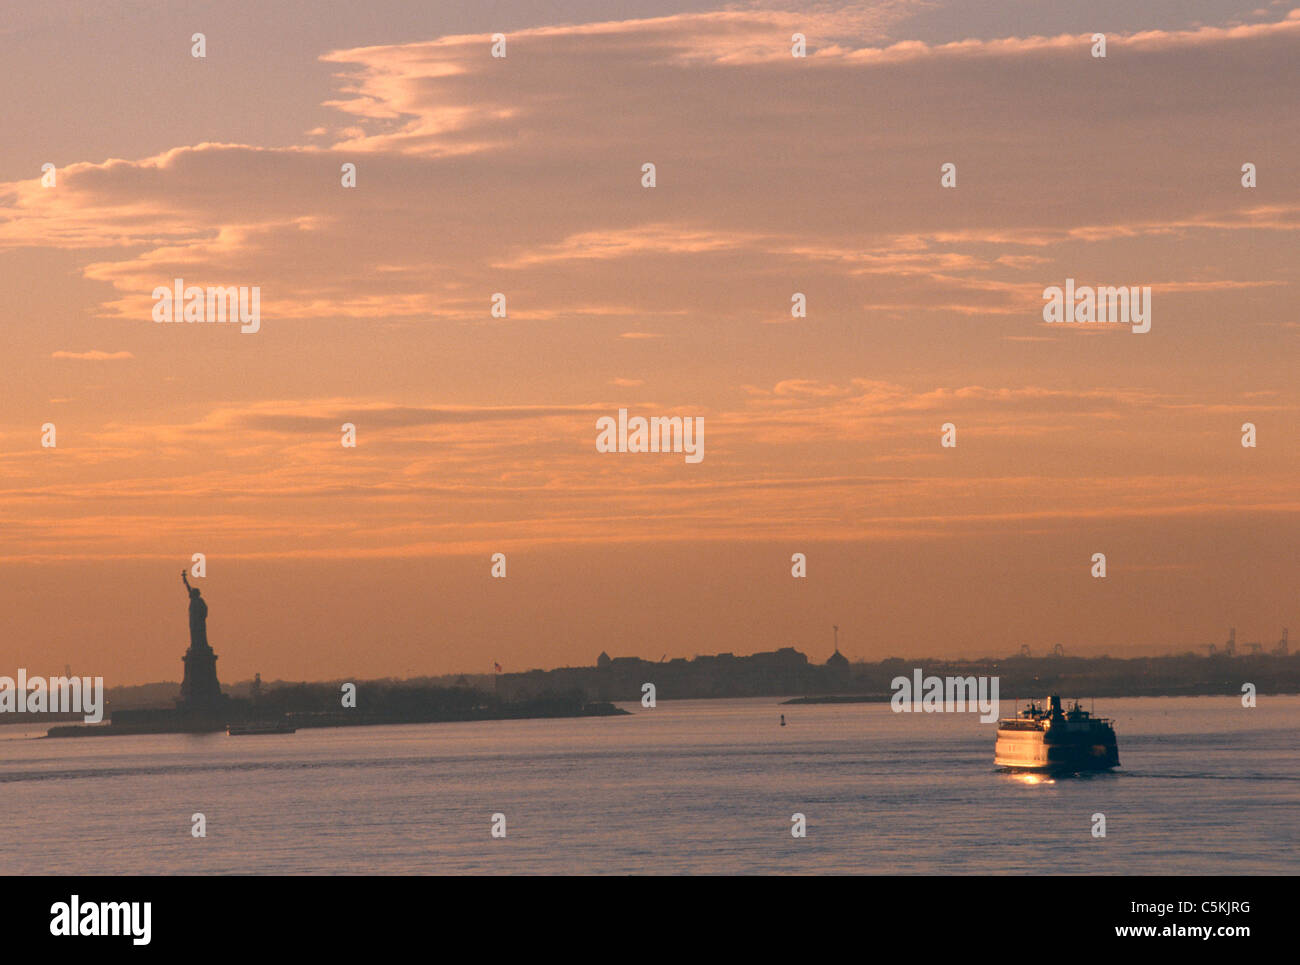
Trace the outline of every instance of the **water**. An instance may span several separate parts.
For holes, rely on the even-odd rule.
[[[215,873],[873,873],[1300,874],[1300,697],[1263,697],[1259,708],[1244,710],[1237,698],[1114,698],[1097,702],[1097,713],[1115,718],[1123,767],[1113,774],[1039,782],[994,771],[992,728],[965,714],[892,714],[886,704],[782,706],[774,699],[666,702],[621,718],[485,722],[310,730],[283,736],[165,735],[65,740],[27,740],[35,732],[0,727],[0,873],[158,874]],[[488,832],[493,812],[505,813],[508,838],[494,841]],[[808,836],[796,841],[789,831],[794,811],[807,815]],[[191,837],[192,813],[206,815],[208,837]],[[1106,814],[1107,837],[1091,836],[1093,813]]]

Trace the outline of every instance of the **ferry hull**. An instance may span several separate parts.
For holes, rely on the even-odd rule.
[[[995,749],[995,763],[998,767],[1020,771],[1044,771],[1061,773],[1103,771],[1119,766],[1118,750],[1113,734],[1094,734],[1064,735],[1065,739],[1056,739],[1056,735],[1032,731],[999,731]]]

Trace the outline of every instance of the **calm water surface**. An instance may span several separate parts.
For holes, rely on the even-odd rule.
[[[1300,697],[1263,697],[1258,709],[1244,710],[1237,698],[1107,698],[1096,712],[1115,718],[1123,767],[1111,775],[1037,782],[997,772],[992,766],[993,728],[966,714],[893,714],[886,704],[783,706],[775,699],[664,702],[621,718],[486,722],[308,730],[280,736],[171,735],[45,741],[14,725],[0,728],[0,873],[170,874],[183,873],[953,873],[1300,874]],[[807,815],[808,836],[796,841],[789,832],[793,812]],[[507,839],[488,835],[493,812],[506,814]],[[1090,833],[1094,812],[1105,813],[1108,836],[1096,840]],[[207,838],[189,834],[193,812],[207,816]]]

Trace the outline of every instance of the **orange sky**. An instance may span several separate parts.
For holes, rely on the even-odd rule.
[[[208,555],[209,633],[223,679],[361,677],[592,663],[599,650],[651,658],[796,646],[824,660],[834,622],[851,657],[989,655],[1062,643],[1070,653],[1159,653],[1227,638],[1273,642],[1297,616],[1297,314],[1300,9],[1208,2],[1144,8],[1046,3],[1013,17],[975,3],[632,5],[621,22],[591,4],[435,14],[413,4],[381,3],[365,24],[298,4],[204,7],[130,3],[131,18],[24,11],[0,37],[4,80],[15,95],[0,152],[0,283],[6,344],[0,413],[0,669],[75,670],[118,684],[179,677],[188,630],[178,572],[196,551]],[[186,284],[261,286],[261,330],[151,322],[154,287]],[[703,416],[706,456],[597,453],[595,421],[623,407],[635,415]],[[1150,285],[1152,329],[1042,323],[1044,287]],[[790,578],[791,553],[808,553],[808,579]],[[1108,579],[1090,578],[1092,553],[1108,554]],[[508,578],[490,579],[493,552],[507,553]],[[1242,422],[1257,424],[1258,448],[1240,446]],[[793,32],[807,34],[809,57],[790,57]],[[790,317],[791,293],[807,294],[807,318]],[[209,56],[191,58],[189,35],[202,30]],[[507,58],[489,56],[495,31],[508,33]],[[1107,58],[1090,56],[1092,32],[1107,33]],[[957,164],[957,188],[939,187],[943,163]],[[939,447],[944,422],[958,426],[957,448]],[[341,423],[357,425],[358,447],[340,446]],[[342,163],[357,164],[357,188],[340,186]],[[507,318],[490,317],[492,293],[507,295]],[[57,425],[57,449],[40,447],[44,422]],[[657,187],[641,187],[642,163],[657,165]],[[1258,167],[1258,187],[1241,186],[1244,162]]]

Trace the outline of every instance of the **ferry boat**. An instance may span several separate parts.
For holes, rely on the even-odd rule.
[[[296,727],[286,720],[230,724],[227,728],[228,736],[262,735],[267,734],[291,734],[296,732]]]
[[[995,749],[995,765],[1005,769],[1070,773],[1108,770],[1119,765],[1116,737],[1112,720],[1093,716],[1075,701],[1069,711],[1063,710],[1060,695],[1051,695],[1045,708],[1034,701],[1016,717],[999,719]]]

